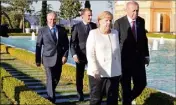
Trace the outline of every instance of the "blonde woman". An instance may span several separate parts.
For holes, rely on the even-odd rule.
[[[111,29],[113,16],[112,15],[109,11],[104,11],[98,15],[98,28],[90,31],[87,41],[86,46],[86,51],[88,63],[88,68],[87,73],[89,77],[90,91],[90,105],[101,105],[102,98],[104,94],[105,93],[106,93],[107,101],[106,100],[107,105],[117,105],[118,103],[118,93],[119,81],[121,74],[121,56],[120,52],[119,39],[118,32],[115,30]]]

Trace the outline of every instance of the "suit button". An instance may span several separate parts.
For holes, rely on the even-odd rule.
[[[138,50],[135,51],[138,52]]]

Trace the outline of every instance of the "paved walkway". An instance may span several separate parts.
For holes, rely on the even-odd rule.
[[[29,88],[35,91],[40,95],[45,98],[47,97],[46,93],[45,82],[46,84],[46,79],[45,72],[41,70],[41,71],[35,69],[37,68],[32,67],[17,59],[9,55],[10,54],[1,53],[1,66],[7,70],[9,72],[16,78],[20,79],[20,80],[24,81],[24,82],[28,87]],[[71,83],[65,82],[62,80],[61,80],[56,89],[56,103],[60,104],[62,103],[65,105],[79,105],[79,104],[80,103],[80,105],[84,105],[88,105],[89,101],[88,103],[89,97],[87,93],[85,96],[85,100],[84,102],[78,102],[78,99],[76,93],[76,89],[75,84]],[[69,104],[64,104],[64,103],[68,103]]]

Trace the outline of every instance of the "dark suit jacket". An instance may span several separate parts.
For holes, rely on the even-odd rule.
[[[127,16],[125,16],[115,21],[114,27],[119,33],[121,50],[122,62],[122,66],[129,67],[133,66],[133,63],[137,60],[141,60],[139,61],[143,67],[144,65],[145,67],[145,57],[148,56],[149,56],[148,45],[148,40],[146,36],[145,26],[145,22],[144,19],[138,16],[136,20],[137,34],[137,42],[135,39],[132,33],[129,21],[128,20]]]
[[[86,55],[86,43],[88,35],[86,32],[85,26],[86,25],[82,22],[79,23],[74,25],[72,29],[72,33],[70,41],[70,48],[72,56],[76,54],[78,57],[80,61],[87,62]],[[92,22],[90,22],[90,29],[94,29],[97,28],[96,24]]]
[[[51,34],[51,32],[48,26],[44,27],[40,29],[39,29],[36,45],[36,63],[41,63],[41,53],[42,47],[43,45],[42,57],[42,61],[44,65],[44,66],[49,67],[53,67],[56,63],[57,59],[58,60],[62,61],[61,60],[63,56],[68,57],[69,42],[68,40],[67,33],[65,29],[65,28],[62,27],[58,25],[56,25],[56,27],[58,31],[58,37],[57,44],[54,40]]]

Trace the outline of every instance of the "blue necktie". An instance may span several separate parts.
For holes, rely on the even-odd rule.
[[[54,28],[51,28],[51,34],[55,42],[57,42],[57,40],[56,33]]]

